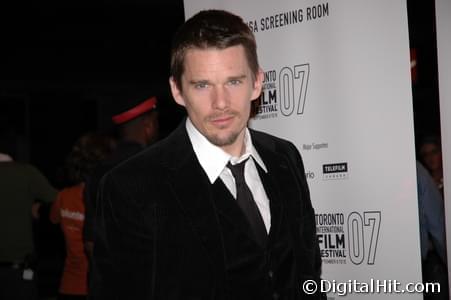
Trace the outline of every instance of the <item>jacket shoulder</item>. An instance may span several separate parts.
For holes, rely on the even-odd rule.
[[[124,160],[109,170],[103,177],[112,177],[123,182],[132,182],[141,184],[144,180],[147,183],[160,180],[181,158],[175,153],[184,151],[185,144],[177,133],[173,133],[164,139],[152,145]]]
[[[276,152],[283,151],[281,152],[293,150],[297,151],[295,145],[291,142],[285,139],[260,131],[252,129],[249,129],[254,143],[271,148],[274,151],[278,151]]]

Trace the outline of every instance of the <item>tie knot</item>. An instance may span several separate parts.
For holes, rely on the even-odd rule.
[[[228,162],[227,166],[231,171],[234,177],[237,182],[244,182],[244,171],[245,165],[249,158],[246,159],[239,163],[234,165],[231,164],[230,161]]]

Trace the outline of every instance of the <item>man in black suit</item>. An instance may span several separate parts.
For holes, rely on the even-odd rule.
[[[315,229],[314,216],[301,158],[293,143],[247,128],[252,101],[259,97],[262,87],[263,73],[258,64],[255,38],[241,18],[224,11],[210,10],[198,13],[184,24],[175,36],[172,52],[170,86],[175,101],[186,108],[189,117],[170,136],[116,167],[104,177],[101,188],[94,256],[98,263],[105,289],[102,293],[105,299],[319,299],[325,296],[320,293],[307,294],[302,291],[303,283],[309,280],[320,282],[321,262]]]

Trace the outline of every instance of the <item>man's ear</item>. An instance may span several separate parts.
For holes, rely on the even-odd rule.
[[[260,95],[262,90],[264,75],[263,70],[259,68],[255,78],[253,89],[251,97],[251,100],[253,100],[257,99]]]
[[[185,103],[182,94],[181,90],[178,87],[173,77],[172,76],[169,78],[169,82],[171,90],[172,95],[177,104],[182,105],[180,106],[185,106]]]

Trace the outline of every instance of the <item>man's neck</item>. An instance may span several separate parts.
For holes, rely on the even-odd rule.
[[[244,154],[245,150],[246,150],[245,147],[244,141],[245,131],[243,130],[237,138],[235,142],[233,144],[220,147],[224,150],[224,151],[232,156],[237,157],[239,157]]]

